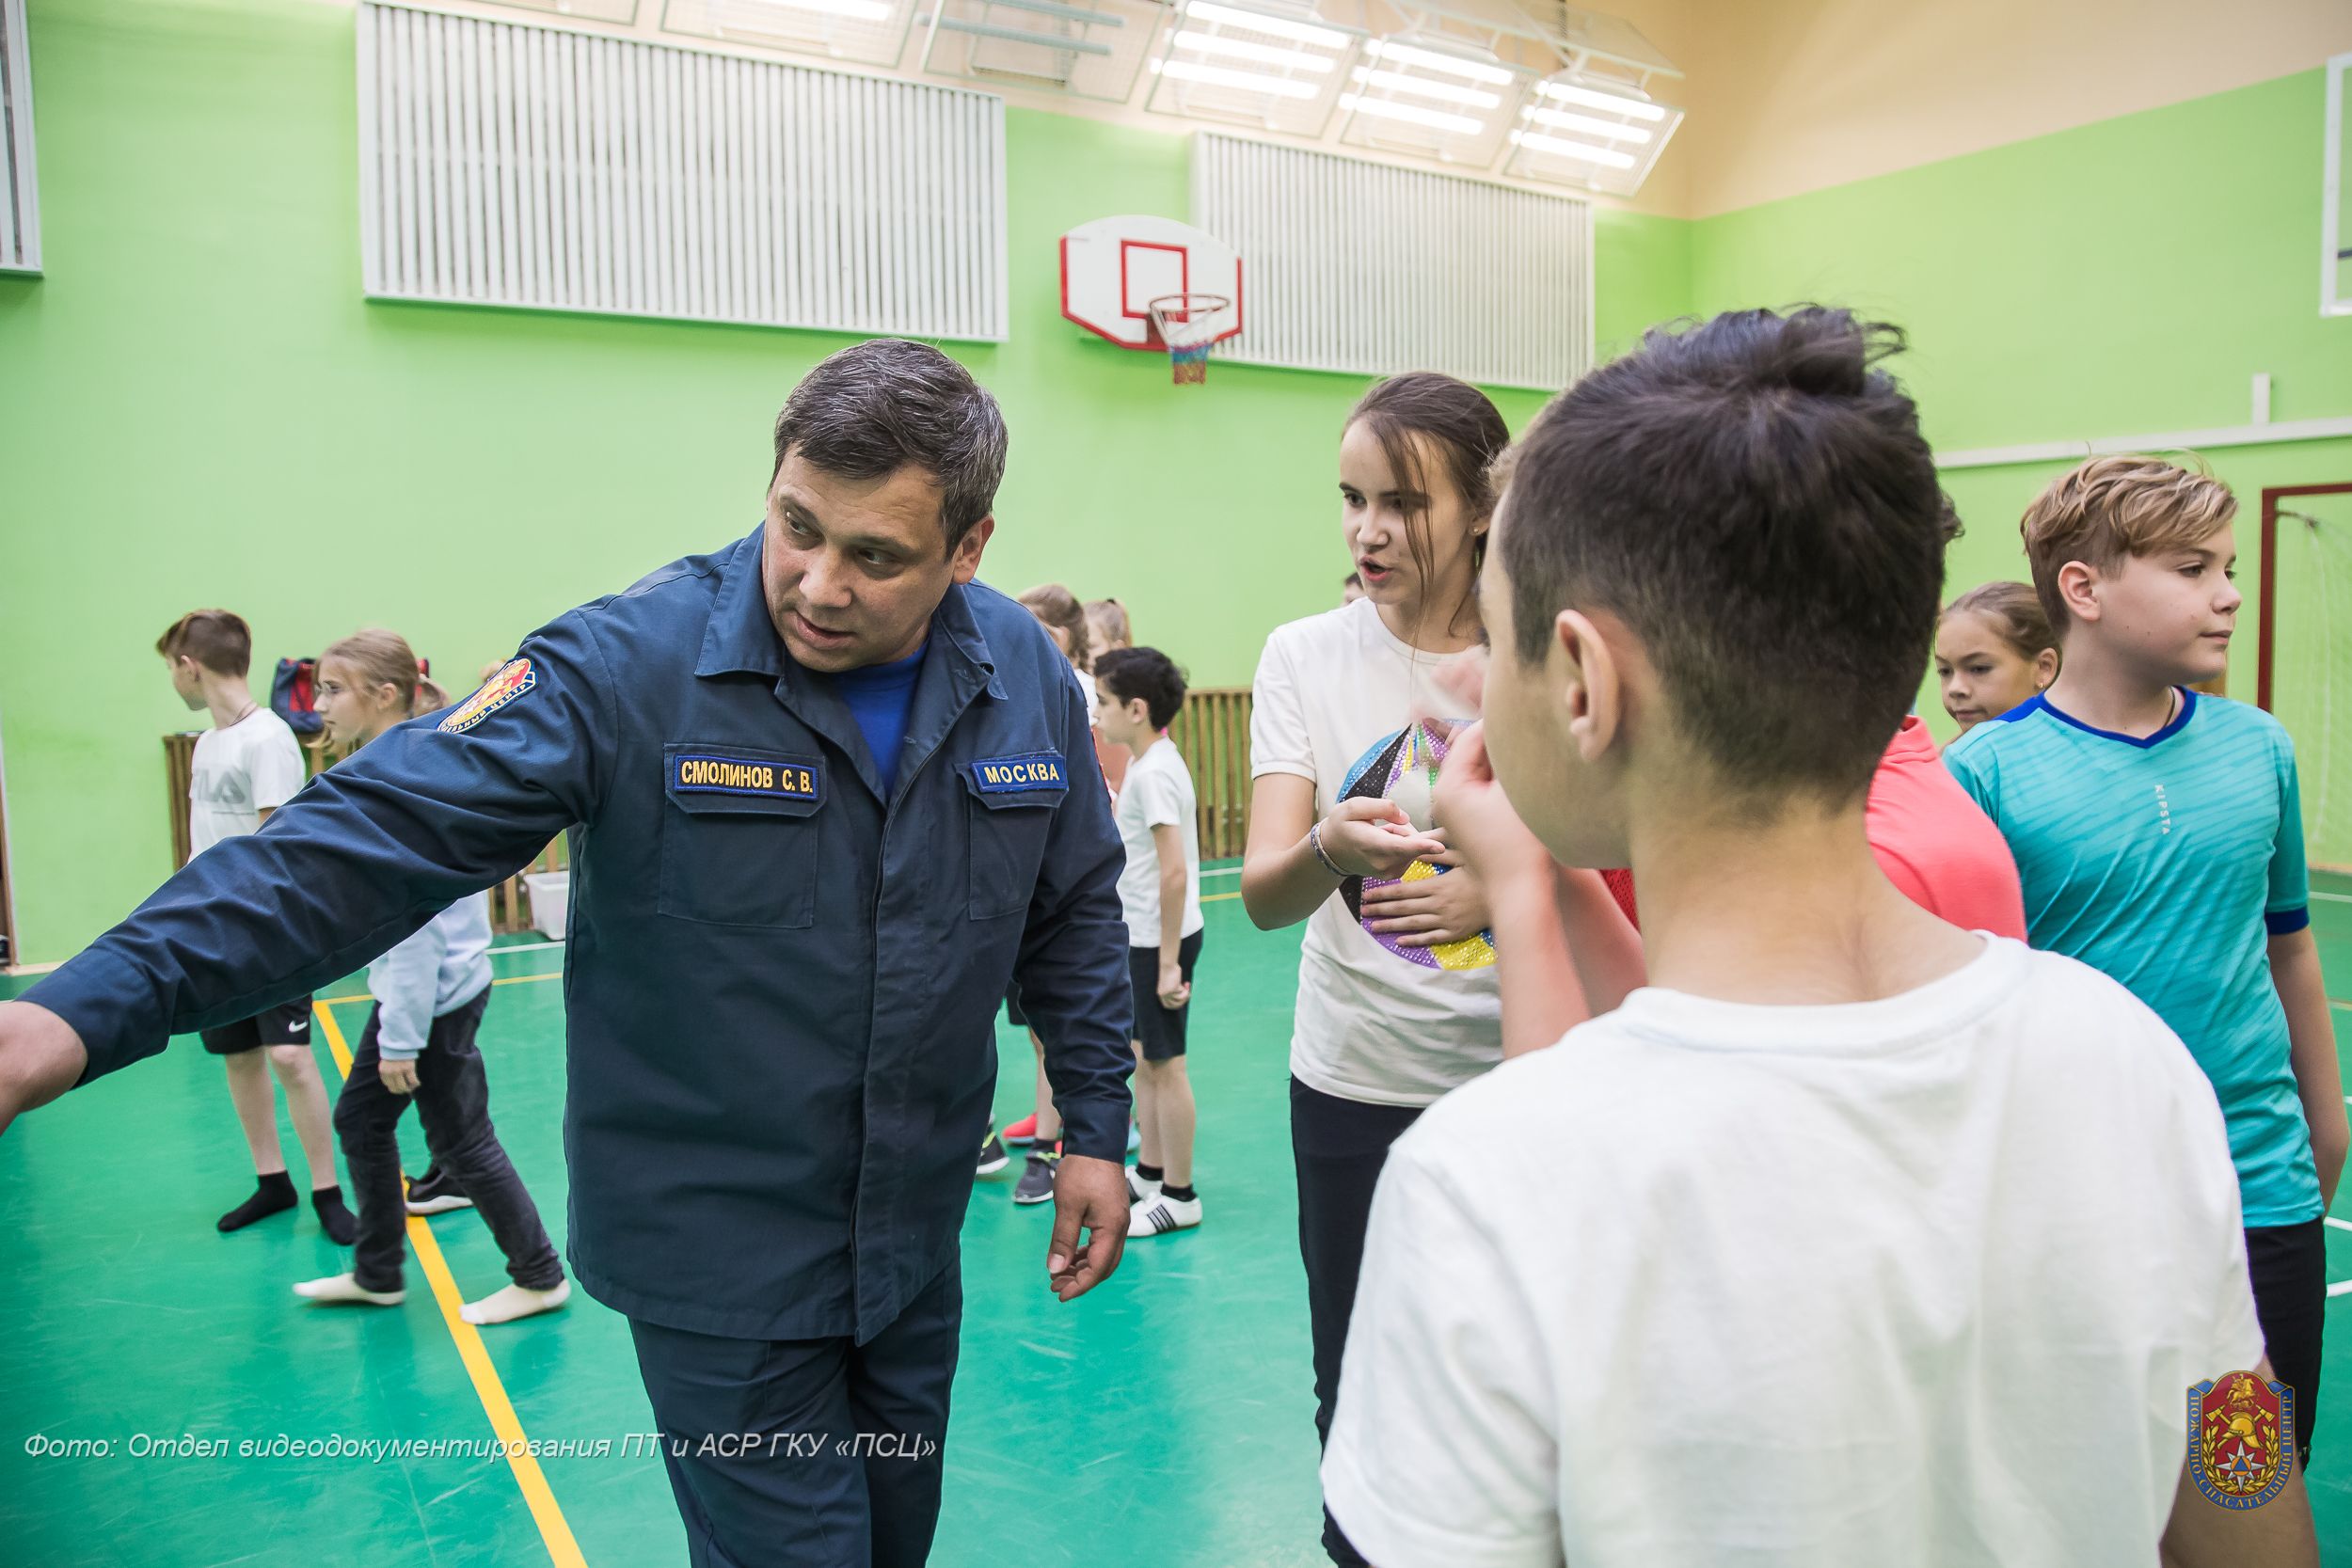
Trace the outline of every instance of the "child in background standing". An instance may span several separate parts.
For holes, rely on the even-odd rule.
[[[2190,689],[2223,673],[2242,596],[2233,584],[2235,497],[2209,474],[2147,456],[2094,458],[2052,483],[2026,512],[2021,529],[2039,599],[2062,644],[2062,665],[2049,689],[1965,734],[1945,753],[1948,768],[2006,834],[2019,868],[2032,944],[2077,958],[2115,977],[2167,1022],[2204,1070],[2225,1114],[2240,1187],[2246,1250],[2262,1331],[2280,1378],[2296,1390],[2296,1444],[2308,1457],[2319,1390],[2327,1277],[2323,1218],[2345,1160],[2348,1133],[2331,1016],[2308,913],[2308,881],[2295,751],[2285,729],[2261,709]]]
[[[375,998],[334,1115],[359,1201],[359,1236],[353,1272],[296,1284],[295,1293],[317,1302],[390,1306],[402,1302],[405,1223],[395,1128],[413,1100],[434,1156],[470,1196],[507,1259],[512,1284],[462,1308],[463,1320],[477,1324],[503,1323],[555,1309],[568,1300],[569,1285],[534,1206],[498,1139],[487,1111],[486,1075],[474,1042],[490,993],[488,895],[477,892],[456,901],[369,966],[369,990]],[[420,678],[414,652],[398,635],[380,630],[357,633],[331,645],[318,662],[318,707],[330,741],[351,752],[400,722],[448,705],[439,689]]]
[[[1130,1173],[1130,1241],[1199,1226],[1203,1210],[1192,1179],[1197,1110],[1185,1063],[1188,1008],[1204,923],[1200,907],[1197,795],[1189,769],[1165,731],[1183,705],[1186,689],[1182,672],[1158,649],[1112,649],[1096,658],[1097,722],[1104,736],[1134,755],[1115,814],[1127,859],[1119,889],[1128,927],[1138,1069],[1134,1088],[1141,1157]]]
[[[1004,1143],[1028,1145],[1025,1169],[1011,1195],[1015,1204],[1041,1205],[1053,1197],[1053,1179],[1060,1156],[1061,1122],[1043,1066],[1043,1045],[1020,1007],[1017,986],[1007,993],[1008,1021],[1027,1033],[1036,1061],[1034,1113],[1007,1129],[1001,1138],[993,1133],[983,1146],[978,1167],[984,1175],[1007,1164]],[[1083,608],[1073,593],[1061,584],[1043,584],[1023,592],[1016,598],[1041,621],[1069,661],[1086,696],[1089,717],[1093,715],[1096,700],[1089,624]]]
[[[167,661],[175,691],[190,710],[209,711],[215,726],[197,740],[191,778],[189,829],[192,853],[199,854],[227,838],[255,832],[306,783],[300,745],[283,720],[253,698],[248,686],[252,637],[243,618],[223,610],[199,610],[183,616],[158,640],[156,650]],[[224,1058],[231,1097],[257,1175],[257,1191],[216,1223],[227,1233],[295,1206],[296,1197],[278,1140],[271,1078],[280,1085],[309,1168],[312,1205],[326,1232],[338,1245],[351,1245],[358,1228],[336,1180],[326,1093],[310,1047],[310,998],[303,996],[255,1017],[200,1032],[205,1051]]]
[[[1130,621],[1122,604],[1116,597],[1088,601],[1084,607],[1090,648],[1097,664],[1104,652],[1134,647]],[[1115,800],[1121,789],[1132,756],[1126,748],[1111,743],[1098,725],[1096,736],[1097,756]]]
[[[1998,718],[2046,689],[2058,674],[2059,647],[2033,588],[2025,583],[2002,581],[1984,584],[1952,600],[1939,619],[1934,644],[1934,664],[1946,710],[1964,733],[1986,721]]]
[[[1113,596],[1085,602],[1084,611],[1088,625],[1090,647],[1098,661],[1102,654],[1112,650],[1133,648],[1134,642],[1129,617],[1120,601]]]

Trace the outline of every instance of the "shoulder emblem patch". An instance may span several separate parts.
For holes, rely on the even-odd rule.
[[[532,689],[536,683],[535,673],[529,657],[518,657],[506,663],[441,721],[437,728],[448,733],[461,733],[473,727],[493,712]]]
[[[2284,1384],[2260,1379],[2250,1372],[2233,1371],[2192,1386],[2187,1395],[2189,1466],[2199,1489],[2216,1505],[2232,1510],[2252,1509],[2271,1500],[2284,1487],[2295,1464],[2295,1391]]]

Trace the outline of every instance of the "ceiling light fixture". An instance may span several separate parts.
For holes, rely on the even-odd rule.
[[[1152,70],[1165,78],[1261,93],[1286,99],[1314,99],[1323,89],[1316,84],[1179,59],[1152,60]]]

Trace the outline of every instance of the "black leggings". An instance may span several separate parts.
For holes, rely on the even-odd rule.
[[[358,1230],[352,1275],[361,1289],[389,1291],[402,1289],[407,1223],[395,1132],[397,1122],[413,1102],[417,1109],[434,1162],[451,1175],[474,1204],[506,1258],[511,1279],[526,1289],[550,1290],[563,1280],[563,1269],[532,1200],[497,1137],[487,1108],[486,1076],[474,1039],[490,994],[486,987],[475,999],[432,1021],[426,1047],[417,1061],[419,1083],[413,1095],[395,1095],[380,1083],[379,1007],[371,1010],[333,1117],[358,1202]]]
[[[1391,1145],[1418,1118],[1422,1109],[1359,1102],[1322,1093],[1293,1078],[1291,1082],[1292,1130],[1298,1195],[1300,1249],[1307,1275],[1319,1443],[1327,1444],[1374,1195]],[[1322,1543],[1333,1561],[1344,1568],[1362,1568],[1366,1560],[1352,1545],[1326,1510]]]
[[[2296,1437],[2300,1464],[2308,1468],[2319,1389],[2327,1291],[2324,1219],[2315,1218],[2298,1225],[2249,1228],[2245,1231],[2252,1292],[2274,1378],[2293,1389],[2296,1397]]]

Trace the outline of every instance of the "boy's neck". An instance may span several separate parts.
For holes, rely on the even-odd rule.
[[[251,696],[248,681],[243,677],[219,675],[207,673],[201,682],[203,695],[215,728],[224,729],[232,726],[257,710],[259,705]]]
[[[1834,813],[1794,806],[1771,823],[1723,813],[1678,790],[1637,813],[1629,829],[1650,984],[1692,994],[1748,1005],[1813,1006],[1858,1003],[1903,994],[1962,968],[1981,953],[1981,942],[1921,910],[1885,879],[1867,843],[1862,799]]]
[[[1125,743],[1133,757],[1138,761],[1147,753],[1167,740],[1166,736],[1159,731],[1145,731],[1139,739],[1132,738]]]
[[[2113,656],[2088,628],[2077,628],[2065,639],[2060,673],[2044,694],[2046,702],[2071,718],[2097,729],[2141,738],[2154,734],[2178,715],[2179,700],[2171,684],[2161,675]]]

